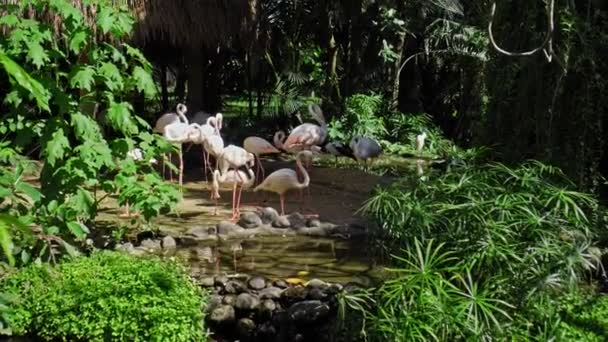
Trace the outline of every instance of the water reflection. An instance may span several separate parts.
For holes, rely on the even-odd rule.
[[[181,249],[177,252],[183,257],[187,258],[189,263],[203,275],[234,274],[243,273],[260,275],[273,279],[283,279],[293,277],[297,277],[305,279],[318,278],[328,281],[345,283],[353,281],[369,286],[374,280],[374,268],[375,264],[364,241],[348,241],[328,239],[322,239],[299,236],[297,237],[260,237],[253,240],[241,240],[218,242],[214,245],[204,244]]]

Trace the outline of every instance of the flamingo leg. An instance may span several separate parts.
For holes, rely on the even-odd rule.
[[[182,146],[180,143],[179,150],[180,163],[179,178],[179,183],[180,191],[183,192],[183,170],[184,168],[182,150]]]
[[[217,215],[218,205],[218,198],[214,198],[215,205],[214,210],[214,211],[213,215]],[[213,195],[212,196],[213,198]]]
[[[207,169],[206,152],[204,148],[203,149],[203,155],[202,153],[203,159],[203,172],[205,176],[205,182],[208,182],[207,173]]]
[[[240,216],[240,207],[241,197],[243,188],[244,187],[240,186],[238,191],[238,195],[236,204],[237,212],[238,216]]]

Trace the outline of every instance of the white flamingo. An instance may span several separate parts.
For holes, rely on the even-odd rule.
[[[182,144],[186,142],[190,142],[195,141],[200,133],[200,125],[196,124],[192,124],[177,122],[165,126],[163,134],[164,138],[170,143],[179,145],[179,160],[180,164],[179,169],[179,182],[180,190],[182,189],[183,181],[183,172],[184,164],[183,166]]]
[[[417,152],[421,152],[424,147],[425,141],[426,137],[427,139],[427,134],[426,132],[422,132],[422,134],[417,135],[415,141],[415,147]]]
[[[154,127],[153,132],[164,134],[165,127],[171,124],[180,123],[184,123],[188,124],[189,121],[185,114],[187,111],[187,106],[179,102],[176,107],[176,113],[172,112],[166,113],[160,116],[157,120]],[[163,178],[165,175],[165,165],[164,161],[165,157],[163,155]],[[172,180],[173,173],[170,170],[170,179]],[[169,160],[171,163],[171,153],[169,156]]]
[[[129,158],[133,159],[135,161],[140,161],[144,160],[144,158],[143,151],[139,148],[135,148],[127,152],[126,156]],[[126,202],[125,205],[125,210],[121,215],[120,213],[119,217],[124,218],[129,218],[133,217],[138,216],[138,213],[131,213],[130,210],[130,206],[128,202]],[[154,158],[150,158],[149,163],[152,164],[157,164],[157,160]]]
[[[272,154],[281,153],[278,149],[265,139],[256,136],[252,136],[246,138],[243,143],[244,149],[249,152],[254,154],[257,164],[256,170],[259,177],[261,171],[261,179],[265,178],[264,177],[264,168],[262,164],[260,159],[260,155],[268,154]]]
[[[234,220],[240,216],[240,203],[242,190],[250,188],[255,182],[255,175],[252,169],[247,169],[248,175],[240,170],[229,170],[226,174],[221,174],[219,170],[215,169],[213,173],[213,179],[211,196],[215,201],[215,208],[214,215],[217,215],[218,199],[220,198],[219,189],[233,190],[232,201],[232,219]],[[237,187],[238,189],[238,195],[237,192]]]
[[[221,154],[218,159],[219,170],[224,174],[231,168],[237,169],[243,166],[249,168],[254,166],[255,162],[255,156],[251,153],[240,147],[233,145],[229,145],[224,148]]]
[[[309,105],[308,109],[311,115],[319,124],[319,125],[308,123],[302,124],[293,129],[283,144],[286,150],[299,147],[304,147],[304,149],[308,149],[314,145],[323,145],[328,136],[327,125],[321,108],[317,105]]]
[[[220,135],[211,135],[207,136],[203,144],[203,148],[205,152],[205,158],[206,156],[205,163],[206,167],[211,171],[212,170],[210,164],[209,156],[213,156],[216,160],[216,165],[219,157],[223,154],[224,150],[224,142]],[[205,177],[206,175],[206,169],[205,171]],[[217,169],[218,164],[215,168]]]
[[[285,195],[289,190],[296,189],[301,190],[309,186],[310,180],[308,173],[302,164],[302,160],[305,154],[310,153],[309,151],[302,151],[297,154],[296,159],[297,168],[301,174],[303,174],[304,178],[302,182],[299,181],[297,172],[291,169],[287,168],[280,169],[270,174],[261,184],[254,188],[254,192],[261,190],[277,193],[279,195],[281,208],[281,215],[284,215],[284,209]]]

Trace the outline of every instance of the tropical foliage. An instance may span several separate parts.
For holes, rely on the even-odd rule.
[[[201,310],[204,298],[199,287],[191,281],[183,268],[176,264],[153,259],[137,258],[114,252],[99,252],[87,257],[81,257],[54,267],[44,264],[33,264],[11,274],[2,283],[0,291],[18,298],[11,311],[2,316],[10,322],[14,334],[22,335],[33,332],[46,339],[105,341],[206,341],[202,327],[203,314]]]
[[[513,169],[501,164],[456,169],[425,181],[415,178],[402,180],[387,189],[379,189],[363,209],[379,226],[378,238],[395,256],[394,278],[381,286],[377,294],[377,309],[373,318],[374,330],[385,340],[429,340],[492,339],[516,336],[520,339],[550,340],[561,336],[559,310],[551,309],[582,281],[590,276],[603,274],[600,258],[603,253],[596,242],[605,223],[600,206],[592,196],[578,192],[560,170],[537,162],[530,162]]]

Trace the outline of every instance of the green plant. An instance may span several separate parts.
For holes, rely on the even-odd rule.
[[[380,139],[387,134],[383,118],[380,115],[383,105],[383,96],[376,94],[369,95],[361,94],[354,94],[346,100],[346,112],[340,117],[335,119],[328,124],[328,132],[331,139],[336,140],[348,141],[355,136],[366,136]]]
[[[496,338],[524,331],[523,339],[549,337],[558,333],[559,321],[557,314],[550,314],[553,302],[576,286],[591,272],[596,272],[602,250],[595,246],[603,215],[597,215],[603,210],[593,196],[575,191],[573,185],[559,169],[532,160],[514,169],[501,164],[459,168],[424,182],[415,177],[403,179],[386,189],[379,189],[362,209],[379,224],[378,241],[397,254],[397,277],[381,287],[377,313],[373,320],[377,331],[389,340],[484,338]],[[400,314],[402,305],[413,305]]]
[[[47,264],[33,264],[9,275],[1,284],[0,291],[21,296],[6,315],[16,335],[32,333],[46,339],[105,341],[206,341],[202,325],[203,314],[201,309],[204,299],[199,288],[189,279],[185,270],[175,263],[164,262],[154,258],[138,258],[114,252],[99,252],[87,257],[78,258],[52,267]]]
[[[141,52],[123,41],[132,31],[134,21],[129,10],[105,1],[90,1],[82,6],[95,7],[89,19],[70,2],[65,0],[50,1],[34,0],[7,7],[0,23],[9,33],[0,38],[0,60],[11,81],[3,100],[3,117],[0,123],[1,139],[9,143],[17,155],[40,149],[44,161],[40,175],[40,192],[22,180],[23,163],[3,162],[0,173],[0,193],[9,191],[16,196],[2,202],[2,211],[17,216],[27,227],[33,227],[39,239],[49,242],[42,246],[29,245],[33,241],[17,237],[15,252],[36,254],[52,260],[54,253],[48,253],[57,246],[84,240],[90,227],[94,225],[99,203],[107,196],[118,192],[121,205],[128,202],[148,220],[162,211],[173,209],[179,197],[175,187],[165,183],[143,163],[134,163],[126,157],[128,151],[138,145],[147,156],[160,154],[173,148],[158,137],[149,133],[150,126],[136,115],[128,99],[140,93],[152,100],[156,90],[151,75],[152,68]],[[4,154],[8,150],[8,143],[0,147]],[[25,201],[19,192],[24,192],[30,199]]]

